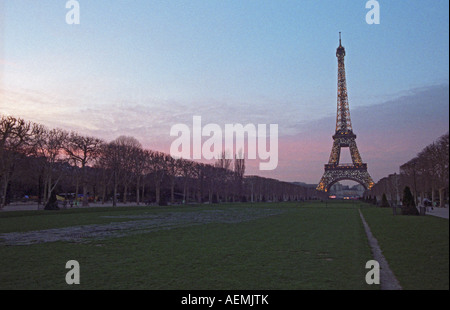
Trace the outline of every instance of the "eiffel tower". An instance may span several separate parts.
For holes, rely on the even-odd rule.
[[[352,180],[358,182],[367,189],[371,189],[374,183],[368,172],[366,163],[363,163],[356,144],[356,136],[353,132],[350,116],[344,60],[346,53],[341,41],[341,33],[339,33],[339,46],[336,53],[338,60],[338,84],[337,107],[336,131],[333,137],[334,142],[328,164],[325,165],[325,171],[320,182],[317,187],[317,190],[327,192],[334,183],[343,180]],[[352,163],[344,164],[340,163],[341,148],[349,148],[352,160]]]

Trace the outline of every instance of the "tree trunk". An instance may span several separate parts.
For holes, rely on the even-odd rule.
[[[78,199],[79,187],[79,180],[77,175],[76,181],[76,185],[75,198],[75,202],[78,203]]]
[[[145,203],[145,180],[143,180],[142,183],[142,197],[141,201]]]
[[[6,206],[6,202],[7,188],[9,180],[8,181],[7,173],[5,173],[3,177],[2,197],[2,200],[0,205],[0,209],[2,209]]]
[[[123,202],[125,205],[127,202],[127,184],[125,184],[124,187]]]
[[[48,182],[46,181],[44,181],[43,198],[43,204],[46,205],[50,196],[50,193],[48,193]]]
[[[187,197],[186,198],[187,194],[187,182],[186,179],[184,183],[183,194],[183,203],[186,203]]]
[[[51,181],[51,176],[49,173],[47,183],[46,182],[47,191],[47,196],[46,203],[47,203],[51,196],[52,192],[51,184],[52,180]]]
[[[439,191],[440,202],[440,206],[441,208],[445,207],[445,188],[440,188]]]
[[[102,204],[105,204],[106,194],[106,184],[103,184],[102,191]]]
[[[42,175],[39,175],[38,182],[38,211],[39,209],[42,201]]]
[[[175,179],[174,177],[171,181],[171,204],[174,204],[175,200],[174,195]]]
[[[89,206],[88,202],[87,189],[87,184],[83,184],[83,207],[85,207]]]
[[[137,179],[136,190],[136,201],[137,205],[140,205],[140,178],[138,175]]]
[[[160,184],[161,183],[157,182],[155,184],[155,190],[156,204],[159,205],[160,201]]]
[[[89,204],[88,205],[87,189],[88,185],[87,184],[87,172],[86,167],[84,164],[82,168],[83,172],[83,207],[87,207]]]
[[[116,207],[117,205],[117,184],[116,181],[114,185],[113,196],[113,207]]]

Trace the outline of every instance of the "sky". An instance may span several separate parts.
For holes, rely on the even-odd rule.
[[[66,0],[0,0],[0,114],[11,114],[52,127],[57,127],[99,137],[109,141],[121,135],[135,136],[147,148],[168,152],[174,139],[169,132],[174,124],[192,125],[193,115],[201,116],[204,124],[214,123],[224,128],[225,124],[279,124],[279,165],[275,171],[259,171],[255,162],[247,161],[247,174],[256,174],[288,181],[318,182],[330,155],[336,119],[337,68],[336,49],[342,31],[342,43],[346,50],[345,59],[349,100],[353,126],[361,155],[375,181],[391,173],[398,172],[398,167],[413,157],[423,148],[447,132],[449,127],[449,2],[445,0],[423,1],[380,0],[380,24],[366,24],[366,1],[344,0],[246,0],[132,1],[80,0],[80,25],[66,24]]]

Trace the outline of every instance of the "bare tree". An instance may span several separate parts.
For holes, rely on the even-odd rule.
[[[430,198],[434,203],[435,199],[435,192],[439,190],[439,199],[442,207],[444,206],[446,198],[444,193],[448,192],[449,176],[449,134],[447,133],[434,142],[427,146],[412,159],[400,166],[400,176],[395,175],[391,175],[387,178],[391,181],[387,183],[384,177],[372,188],[372,193],[380,194],[382,190],[386,193],[391,193],[391,196],[397,195],[399,188],[409,187],[413,192],[414,198],[418,205],[418,196],[422,202],[424,198]]]
[[[440,203],[440,207],[445,207],[445,191],[449,189],[449,132],[440,138],[437,142],[438,147],[437,148],[436,160],[438,164],[436,166],[436,172],[437,186],[439,190]]]
[[[98,156],[94,167],[98,169],[100,176],[99,175],[100,180],[102,203],[103,205],[106,201],[106,199],[108,188],[112,181],[114,172],[111,166],[112,166],[111,162],[113,161],[113,157],[111,157],[111,150],[112,148],[110,144],[103,144],[102,146],[100,155]]]
[[[118,145],[120,153],[119,152],[121,168],[121,179],[124,190],[123,197],[123,203],[127,203],[127,196],[129,187],[133,181],[136,177],[136,169],[141,167],[144,163],[140,162],[142,158],[139,157],[142,151],[142,145],[136,138],[128,136],[120,136],[113,142]],[[139,162],[139,164],[136,163]]]
[[[65,152],[76,165],[81,168],[82,174],[83,196],[83,206],[88,206],[88,195],[87,171],[86,169],[89,164],[94,162],[95,159],[101,154],[103,142],[101,139],[96,138],[87,136],[83,136],[78,134],[74,132],[71,132],[66,141],[64,148]]]
[[[18,157],[25,156],[31,152],[33,137],[39,134],[39,128],[34,124],[19,118],[15,118],[11,116],[2,116],[0,119],[0,161],[1,195],[0,210],[6,205],[7,200],[7,191],[14,171],[16,160],[17,162]]]
[[[167,169],[167,175],[169,179],[170,183],[170,194],[171,196],[170,200],[172,204],[175,202],[175,182],[180,173],[182,165],[182,160],[177,158],[173,158],[172,156],[168,156],[166,159]]]
[[[180,165],[180,173],[183,179],[183,203],[187,203],[189,198],[188,195],[188,185],[193,173],[194,166],[193,162],[188,160],[180,159],[181,160]]]
[[[148,165],[150,153],[148,151],[144,150],[141,148],[137,148],[135,151],[135,157],[134,157],[132,169],[134,176],[136,184],[136,202],[138,206],[140,203],[140,190],[141,182],[144,176],[144,174]]]
[[[159,152],[150,152],[150,155],[148,165],[150,173],[153,177],[155,188],[155,195],[156,203],[159,204],[161,203],[161,189],[164,178],[167,174],[168,166],[168,161],[170,157],[163,153]]]
[[[128,187],[136,176],[136,174],[143,164],[142,161],[143,152],[142,147],[139,141],[133,137],[121,136],[103,147],[103,150],[101,158],[101,163],[106,169],[110,170],[113,184],[113,206],[117,206],[118,187],[121,182],[124,188],[123,198],[123,202],[127,203],[127,197]]]
[[[110,175],[112,180],[113,194],[112,202],[114,207],[117,206],[117,202],[118,188],[120,178],[122,170],[121,159],[122,161],[120,147],[114,140],[106,145],[104,145],[102,149],[101,164],[104,169],[110,171]]]
[[[215,193],[216,195],[216,201],[217,199],[217,189],[219,181],[217,177],[218,177],[219,168],[217,168],[211,165],[204,165],[203,169],[203,173],[205,177],[206,182],[206,186],[208,193],[208,201],[210,204],[214,202],[213,199]]]
[[[43,159],[41,162],[43,164],[44,180],[44,188],[46,189],[44,192],[44,204],[47,202],[53,191],[59,182],[63,175],[65,169],[61,169],[61,165],[65,160],[63,149],[68,136],[68,133],[60,129],[54,129],[50,130],[42,126],[40,127],[41,134],[38,136],[34,145],[34,152],[36,156]]]
[[[242,190],[243,182],[245,171],[245,159],[241,150],[238,152],[240,153],[235,155],[234,164],[234,190],[233,200],[235,199],[234,197],[237,195],[239,201],[242,197]]]
[[[219,182],[217,190],[216,189],[218,200],[220,195],[226,203],[228,201],[230,192],[233,193],[234,181],[233,173],[231,170],[232,159],[229,159],[230,155],[228,151],[223,151],[217,160],[214,165],[218,170],[216,176],[222,182]]]
[[[229,152],[227,151],[223,151],[215,163],[215,167],[224,169],[229,170],[231,169],[232,159],[229,159]]]
[[[224,152],[214,165],[203,164],[181,159],[175,159],[164,153],[144,150],[138,140],[132,137],[122,136],[107,144],[100,139],[81,135],[75,132],[68,133],[59,129],[48,129],[43,126],[12,117],[2,116],[0,120],[0,188],[1,208],[6,204],[7,198],[24,193],[13,189],[24,184],[34,182],[29,188],[38,193],[39,202],[43,191],[45,202],[58,187],[70,190],[75,187],[75,197],[78,197],[79,187],[83,189],[83,206],[88,206],[88,189],[91,189],[94,196],[100,193],[103,203],[112,183],[113,195],[113,206],[117,205],[118,190],[123,186],[123,201],[126,202],[129,188],[136,186],[136,203],[139,204],[144,196],[144,180],[149,179],[154,186],[157,203],[161,203],[164,187],[170,188],[170,201],[175,202],[175,187],[177,183],[182,187],[184,203],[195,199],[200,203],[207,195],[208,202],[240,199],[261,201],[267,197],[286,200],[298,195],[301,187],[295,187],[289,184],[265,178],[245,180],[245,161],[241,156],[234,159],[234,164],[228,153]],[[443,175],[442,180],[448,179],[448,173],[443,168],[439,168]],[[440,147],[434,156],[443,157]],[[27,170],[33,170],[32,178],[27,174]]]
[[[203,200],[203,195],[205,184],[205,177],[206,165],[201,163],[194,163],[191,175],[196,182],[193,183],[193,198],[197,197],[197,202],[202,204]]]

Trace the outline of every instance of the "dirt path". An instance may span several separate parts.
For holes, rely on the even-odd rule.
[[[159,230],[163,230],[212,223],[237,223],[249,221],[261,218],[281,214],[284,210],[247,208],[248,209],[224,210],[208,210],[189,212],[170,212],[158,214],[151,214],[112,216],[103,216],[103,218],[120,219],[127,220],[122,222],[114,222],[103,224],[84,225],[50,229],[25,232],[16,232],[0,234],[0,244],[9,245],[27,245],[59,241],[81,243],[86,242],[146,233]]]
[[[390,268],[387,261],[383,255],[378,243],[377,239],[372,235],[370,228],[365,220],[363,215],[359,209],[360,216],[364,226],[368,239],[370,247],[371,247],[374,259],[380,264],[380,285],[382,290],[403,290],[399,283],[394,274]]]

